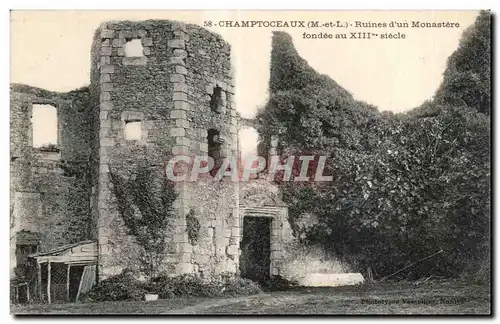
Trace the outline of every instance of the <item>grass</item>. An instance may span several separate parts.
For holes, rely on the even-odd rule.
[[[161,314],[171,310],[195,305],[213,299],[207,298],[191,298],[176,298],[165,300],[152,301],[148,302],[142,301],[118,301],[87,303],[62,303],[49,305],[45,304],[17,305],[11,306],[11,314],[20,315],[77,315],[79,314],[94,315],[145,314]]]
[[[426,283],[416,287],[410,283],[398,283],[390,282],[378,284],[366,284],[358,286],[351,286],[327,288],[307,288],[303,287],[285,291],[265,293],[251,296],[231,298],[176,298],[151,302],[136,301],[132,302],[75,303],[44,305],[13,305],[10,313],[17,314],[158,314],[286,314],[302,315],[329,314],[346,315],[369,314],[405,314],[410,315],[427,314],[432,315],[491,314],[489,286],[469,284],[462,281],[435,281]]]

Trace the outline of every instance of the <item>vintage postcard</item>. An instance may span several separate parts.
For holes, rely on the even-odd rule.
[[[361,315],[491,315],[491,71],[492,13],[488,10],[460,11],[190,11],[12,11],[11,17],[10,150],[10,298],[12,314],[102,314],[172,315],[176,314]]]

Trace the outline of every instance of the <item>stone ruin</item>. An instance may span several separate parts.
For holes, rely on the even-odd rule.
[[[127,235],[110,187],[109,173],[112,169],[129,172],[137,157],[146,157],[159,172],[164,172],[166,158],[173,155],[204,155],[217,153],[218,157],[239,156],[238,130],[244,126],[235,106],[235,79],[231,69],[230,45],[218,35],[194,25],[173,21],[116,21],[104,23],[96,30],[91,51],[91,77],[89,87],[65,93],[54,92],[19,84],[10,84],[11,114],[11,204],[11,277],[19,276],[27,256],[35,252],[46,252],[68,244],[86,241],[97,242],[96,263],[99,280],[121,273],[125,269],[136,269],[138,249],[133,237]],[[194,274],[209,278],[222,273],[240,274],[240,258],[245,219],[254,216],[269,219],[269,276],[280,275],[280,262],[284,257],[284,246],[293,238],[286,207],[280,200],[275,187],[266,181],[234,182],[229,179],[205,179],[194,182],[181,182],[177,188],[179,195],[175,205],[176,216],[163,268],[169,274]],[[56,108],[58,122],[57,143],[49,147],[33,147],[33,105],[49,105]],[[189,213],[194,214],[200,224],[198,242],[189,242],[185,217]],[[129,136],[128,131],[133,128],[135,132]]]

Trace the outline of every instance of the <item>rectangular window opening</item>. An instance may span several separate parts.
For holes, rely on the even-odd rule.
[[[216,86],[213,91],[213,95],[212,93],[211,98],[210,106],[212,111],[218,113],[220,113],[221,108],[222,104],[222,89],[220,86]]]
[[[32,117],[31,121],[32,123],[32,139],[33,147],[40,148],[57,150],[58,140],[58,124],[57,109],[53,105],[47,104],[33,104]]]
[[[144,56],[143,47],[141,39],[128,39],[124,46],[124,52],[126,57],[142,57]]]
[[[133,120],[129,121],[125,121],[125,129],[124,131],[126,140],[140,140],[141,138],[141,121],[137,120]]]
[[[16,247],[16,251],[17,263],[18,266],[23,266],[27,264],[28,257],[29,255],[37,252],[37,245],[19,245],[19,243]]]

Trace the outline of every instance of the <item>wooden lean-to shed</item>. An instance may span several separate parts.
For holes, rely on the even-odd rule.
[[[90,241],[81,242],[70,244],[45,252],[31,254],[30,257],[36,259],[38,274],[38,294],[42,301],[49,303],[55,302],[76,301],[84,294],[90,290],[96,283],[98,250],[97,242]]]

